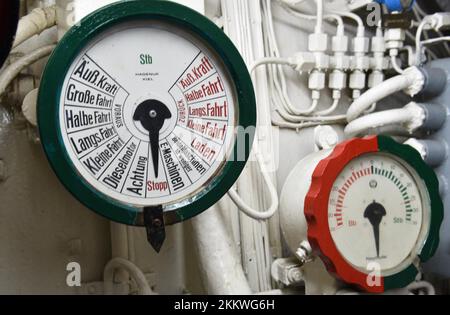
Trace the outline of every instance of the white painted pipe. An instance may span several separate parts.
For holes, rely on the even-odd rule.
[[[404,71],[404,73],[391,78],[372,88],[367,91],[352,103],[347,112],[347,119],[350,123],[361,115],[375,103],[379,102],[380,100],[397,92],[410,88],[416,92],[420,91],[423,85],[424,77],[421,71],[414,67],[411,67]]]
[[[15,40],[13,44],[13,48],[16,47],[30,38],[40,33],[56,24],[56,9],[55,5],[50,7],[42,8],[36,8],[29,14],[20,19],[17,31]]]
[[[227,228],[224,218],[218,208],[216,207],[205,212],[191,220],[194,232],[193,233],[200,264],[201,275],[208,294],[219,295],[248,295],[252,294],[250,287],[246,278],[238,256],[238,251],[233,240],[231,238],[232,233]]]
[[[407,286],[407,288],[409,291],[420,290],[425,290],[427,294],[425,295],[436,295],[436,292],[434,287],[429,282],[423,281],[416,281],[418,282],[414,282]]]
[[[112,258],[119,257],[128,259],[128,246],[127,227],[128,226],[111,221],[110,224],[110,228],[112,248]]]
[[[110,224],[111,246],[111,254],[113,259],[118,258],[128,260],[129,258],[128,239],[127,226],[111,221]],[[129,275],[127,271],[119,266],[115,269],[117,269],[113,280],[121,286],[121,293],[128,294],[126,289],[126,285],[129,280]]]
[[[15,62],[8,66],[0,75],[0,96],[2,96],[6,89],[18,74],[28,66],[45,57],[51,54],[56,45],[50,45],[38,49],[27,55],[19,59]]]
[[[254,144],[255,155],[257,159],[264,181],[269,191],[271,203],[271,206],[267,210],[263,211],[259,209],[255,209],[248,205],[239,195],[233,188],[228,191],[229,196],[239,209],[243,212],[248,216],[256,220],[268,220],[274,216],[278,209],[279,201],[277,192],[276,188],[272,182],[268,171],[265,165],[265,162],[258,149],[257,143]]]
[[[405,108],[396,109],[379,112],[364,116],[357,119],[351,122],[346,126],[345,130],[345,134],[349,137],[357,136],[362,134],[368,130],[382,127],[392,125],[399,125],[409,122],[415,118],[415,113]]]
[[[144,274],[138,267],[129,261],[125,259],[121,258],[114,258],[107,264],[104,270],[104,291],[105,295],[110,295],[115,293],[113,287],[115,276],[115,272],[118,270],[126,270],[135,281],[139,289],[139,295],[150,295],[154,294],[149,286]]]

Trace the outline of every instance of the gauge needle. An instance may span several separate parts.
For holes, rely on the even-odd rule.
[[[383,217],[386,216],[386,211],[384,207],[380,204],[375,201],[374,201],[365,209],[364,214],[364,218],[367,218],[371,224],[373,229],[375,240],[376,249],[377,253],[377,257],[380,257],[380,250],[379,238],[380,240],[379,231],[379,227]]]
[[[166,105],[159,101],[155,100],[146,100],[139,105],[136,109],[133,119],[136,121],[140,121],[142,125],[149,133],[149,141],[151,149],[152,158],[153,162],[153,166],[155,177],[158,178],[159,168],[159,145],[160,131],[164,124],[165,120],[169,119],[173,116]]]

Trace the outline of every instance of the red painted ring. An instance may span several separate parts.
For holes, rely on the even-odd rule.
[[[439,232],[443,217],[443,205],[439,193],[439,182],[434,172],[423,160],[416,150],[409,146],[400,144],[388,137],[380,136],[372,136],[361,139],[352,139],[337,146],[330,155],[318,164],[313,174],[310,189],[306,196],[304,208],[305,216],[308,223],[308,239],[314,252],[321,258],[329,272],[345,282],[358,287],[368,292],[379,293],[389,289],[404,287],[414,280],[418,272],[416,266],[412,264],[395,274],[381,278],[378,286],[371,286],[367,284],[368,275],[358,270],[347,262],[336,247],[329,228],[328,217],[328,201],[334,183],[336,179],[350,161],[364,154],[378,152],[385,152],[397,156],[414,169],[423,182],[428,191],[431,210],[427,237],[418,256],[421,262],[425,262],[434,255],[439,243]]]
[[[380,287],[369,287],[366,283],[367,275],[356,269],[347,262],[340,253],[335,245],[330,232],[328,220],[328,208],[329,196],[333,185],[336,179],[350,161],[366,153],[378,152],[378,143],[376,135],[361,139],[354,139],[344,142],[337,146],[329,156],[321,161],[317,166],[312,176],[312,181],[309,191],[306,196],[304,209],[306,219],[308,223],[308,239],[313,249],[323,261],[329,272],[346,282],[350,284],[354,284],[368,292],[384,292],[384,287],[383,280]]]

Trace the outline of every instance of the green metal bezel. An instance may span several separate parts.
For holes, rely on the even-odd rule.
[[[410,165],[416,171],[418,175],[423,181],[428,191],[430,202],[431,211],[430,224],[428,235],[418,256],[421,262],[425,262],[433,256],[439,244],[439,233],[443,218],[443,205],[439,191],[439,182],[434,172],[423,160],[419,153],[413,147],[406,145],[401,145],[391,138],[383,136],[378,136],[378,145],[379,151],[389,153],[399,157]],[[384,284],[385,290],[404,287],[413,281],[417,275],[418,271],[415,265],[412,264],[401,272],[384,278]]]
[[[121,23],[138,20],[158,20],[171,23],[191,32],[206,43],[221,59],[228,71],[236,89],[239,117],[237,125],[245,128],[256,125],[256,104],[252,81],[246,65],[238,51],[231,41],[215,24],[199,13],[176,3],[160,0],[133,0],[119,2],[98,10],[82,20],[80,24],[69,30],[52,54],[45,70],[40,87],[38,102],[38,120],[41,139],[44,149],[52,167],[62,183],[79,201],[99,214],[111,220],[130,225],[143,225],[142,208],[132,207],[116,201],[97,191],[79,175],[67,154],[63,143],[59,121],[59,103],[64,78],[73,61],[82,49],[98,35],[110,28]],[[164,214],[166,224],[173,224],[191,218],[212,206],[228,191],[238,178],[247,161],[253,141],[253,135],[250,135],[245,146],[245,161],[228,161],[218,176],[205,188],[200,196],[190,204]],[[236,154],[238,148],[236,142],[231,156]]]

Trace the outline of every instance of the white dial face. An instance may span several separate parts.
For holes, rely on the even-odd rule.
[[[418,187],[417,177],[409,166],[402,165],[397,159],[386,154],[365,154],[351,161],[339,175],[334,184],[329,199],[328,221],[332,237],[337,248],[343,257],[356,268],[362,271],[374,268],[370,263],[377,263],[384,276],[389,275],[410,264],[414,258],[425,236],[428,217],[429,208],[421,192],[425,191],[424,187]]]
[[[101,35],[83,50],[74,61],[65,77],[60,100],[60,126],[67,153],[80,175],[92,186],[109,197],[123,203],[140,206],[166,205],[191,199],[208,184],[223,167],[235,141],[235,125],[237,120],[235,106],[235,91],[223,66],[214,53],[195,37],[168,24],[153,22],[142,22],[117,27]]]

